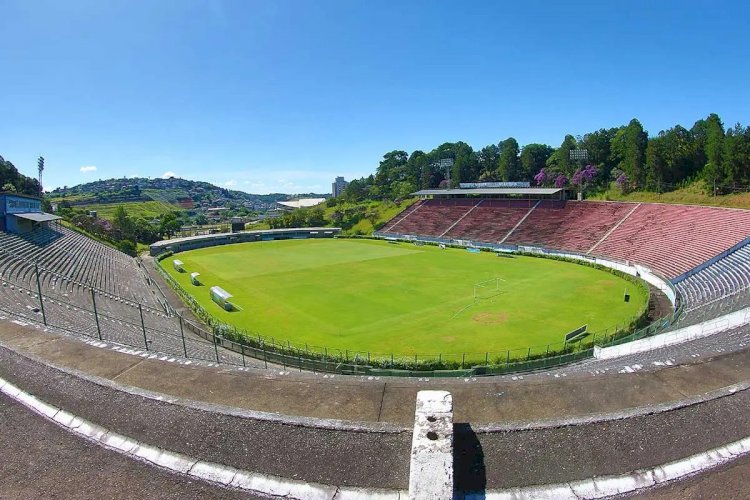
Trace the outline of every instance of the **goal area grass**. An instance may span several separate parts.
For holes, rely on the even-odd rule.
[[[216,319],[276,342],[379,354],[426,355],[495,352],[562,343],[565,334],[587,323],[590,332],[626,325],[647,306],[647,289],[600,269],[556,260],[523,256],[499,258],[492,252],[470,253],[465,250],[361,239],[312,239],[256,242],[212,247],[177,254],[186,272],[179,273],[165,260],[162,267]],[[241,310],[227,312],[211,301],[209,288],[216,285],[229,292]],[[200,272],[201,287],[190,283],[191,272]],[[631,301],[623,301],[626,289]]]

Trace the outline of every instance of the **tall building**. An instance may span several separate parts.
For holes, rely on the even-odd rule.
[[[342,177],[336,177],[335,181],[332,184],[332,195],[334,198],[337,197],[345,190],[349,183]]]

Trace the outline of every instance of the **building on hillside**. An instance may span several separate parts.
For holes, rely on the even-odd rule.
[[[43,212],[41,206],[41,199],[36,197],[21,194],[6,192],[0,192],[0,230],[10,232],[16,234],[22,234],[30,232],[39,227],[48,226],[50,222],[59,220],[61,217],[49,214]]]
[[[195,208],[195,204],[193,199],[190,197],[185,197],[181,198],[178,198],[177,201],[178,205],[182,208],[188,210]]]
[[[332,196],[335,198],[342,194],[348,185],[349,184],[344,178],[339,176],[335,178],[335,180],[332,184]]]

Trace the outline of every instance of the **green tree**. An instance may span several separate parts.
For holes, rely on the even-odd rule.
[[[500,158],[500,148],[496,145],[492,144],[484,147],[477,154],[478,177],[476,178],[480,181],[486,181],[488,182],[500,180],[497,171]]]
[[[648,135],[644,130],[640,122],[636,119],[632,119],[626,128],[619,129],[612,141],[612,152],[619,160],[617,167],[623,171],[629,180],[637,186],[643,186],[645,181],[645,171],[646,151],[648,139]]]
[[[550,174],[562,173],[569,177],[571,176],[576,168],[576,164],[570,160],[570,151],[577,147],[576,139],[571,135],[566,135],[560,147],[553,152],[548,159],[546,164]]]
[[[499,143],[499,151],[498,174],[502,181],[515,181],[520,179],[521,175],[521,164],[519,158],[519,145],[515,138],[511,137]]]
[[[137,247],[135,242],[131,240],[122,240],[117,245],[120,251],[128,255],[135,257],[137,254]]]
[[[713,195],[717,194],[718,189],[723,185],[726,176],[722,165],[723,143],[725,134],[723,125],[717,114],[712,114],[706,119],[705,126],[705,148],[706,164],[703,170],[703,177],[706,182],[711,188]]]
[[[555,150],[548,145],[532,143],[524,146],[521,151],[520,158],[521,174],[520,179],[531,181],[538,172],[546,166],[547,161]]]
[[[159,232],[161,236],[169,238],[181,229],[182,223],[175,212],[172,211],[162,215],[159,228]]]

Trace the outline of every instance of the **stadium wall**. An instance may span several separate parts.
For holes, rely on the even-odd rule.
[[[197,236],[158,241],[150,246],[150,256],[157,256],[165,252],[171,252],[176,253],[184,251],[220,245],[249,242],[294,239],[323,238],[331,238],[340,233],[341,228],[317,227],[315,228],[294,228],[267,230]]]
[[[746,308],[714,319],[669,332],[650,337],[632,341],[618,345],[603,348],[598,346],[594,346],[594,357],[598,359],[610,359],[643,352],[678,344],[705,337],[724,331],[736,328],[750,323],[750,308]]]

